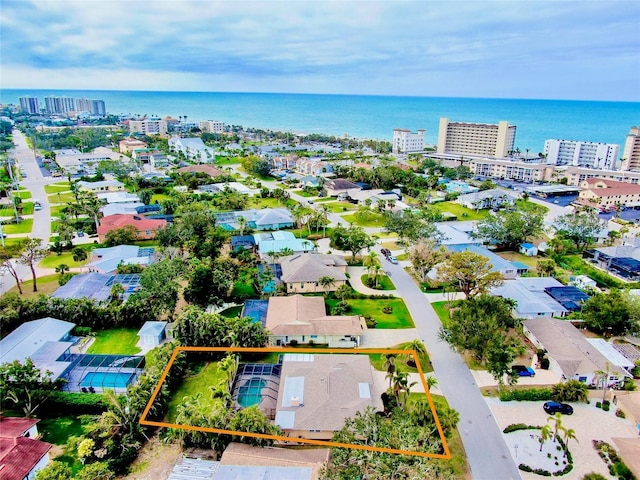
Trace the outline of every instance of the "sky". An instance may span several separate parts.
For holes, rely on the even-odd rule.
[[[399,1],[310,1],[72,0],[3,0],[0,15],[0,88],[309,93],[462,97],[640,101],[640,2],[633,0],[549,0],[467,1],[445,0]]]

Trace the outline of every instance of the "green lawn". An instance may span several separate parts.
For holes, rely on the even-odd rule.
[[[216,156],[215,163],[215,165],[219,166],[222,165],[233,165],[240,164],[242,160],[238,157],[230,157]]]
[[[21,283],[23,293],[22,298],[35,298],[41,295],[47,296],[52,294],[59,286],[58,280],[60,275],[55,274],[44,276],[37,278],[37,285],[38,291],[33,293],[33,280],[28,280]],[[13,278],[9,276],[5,276],[4,281],[8,282],[12,285],[16,285]],[[19,293],[17,286],[13,286],[7,293]]]
[[[448,325],[450,320],[449,313],[449,306],[450,302],[446,301],[441,301],[439,302],[435,302],[431,303],[431,305],[435,311],[444,327],[445,326]],[[453,302],[454,306],[457,302]]]
[[[387,291],[388,290],[395,290],[395,286],[391,280],[387,275],[378,275],[378,289]],[[364,274],[361,278],[362,284],[367,285],[366,281],[368,280],[369,276],[368,274]]]
[[[51,194],[61,192],[68,191],[72,188],[68,182],[62,182],[60,183],[56,183],[49,185],[45,185],[44,189],[46,193]]]
[[[49,255],[41,260],[38,266],[42,268],[55,268],[61,264],[65,264],[72,268],[81,266],[87,263],[88,259],[84,261],[80,262],[76,262],[73,260],[73,256],[72,252],[68,251],[59,255],[55,253]],[[94,245],[90,244],[81,246],[86,250],[90,251]]]
[[[384,354],[369,354],[371,364],[377,371],[385,371],[384,365],[385,361]],[[407,365],[405,358],[398,358],[396,361],[396,370],[402,372],[418,373],[417,368]],[[421,366],[424,373],[432,372],[433,368],[430,361],[428,353],[424,355],[419,355],[420,366]],[[408,343],[402,343],[388,348],[398,350],[407,349]]]
[[[34,204],[31,202],[26,202],[22,203],[22,214],[25,215],[32,215],[34,212]]]
[[[55,205],[50,207],[50,211],[52,216],[59,217],[64,209],[67,208],[67,205]]]
[[[430,205],[432,208],[440,212],[447,212],[456,216],[458,220],[481,220],[487,217],[489,210],[482,210],[476,211],[462,206],[456,203],[450,202],[441,202]]]
[[[57,445],[65,445],[71,436],[81,436],[84,432],[84,428],[79,417],[69,417],[63,416],[61,417],[41,419],[38,425],[38,430],[41,435],[43,441]]]
[[[293,193],[306,198],[315,197],[316,195],[305,191],[303,190],[297,189],[295,190],[291,190],[291,193]]]
[[[150,204],[160,203],[164,201],[173,198],[169,195],[165,194],[153,194],[150,201]]]
[[[296,205],[297,203],[294,199],[289,199],[284,203],[277,199],[273,198],[267,198],[253,197],[254,208],[284,208],[288,206]]]
[[[546,214],[549,210],[549,208],[543,205],[538,204],[528,200],[522,199],[516,199],[516,206],[518,210],[536,213]]]
[[[326,205],[329,210],[334,213],[339,213],[347,211],[352,211],[357,209],[357,206],[349,202],[341,202],[343,201],[337,202],[338,201],[334,202],[328,203]]]
[[[399,298],[380,298],[378,299],[350,299],[346,301],[353,307],[348,314],[370,317],[377,321],[376,329],[391,329],[414,328],[414,324],[403,300]],[[329,299],[325,301],[330,307],[334,307],[340,300]],[[389,314],[384,313],[382,309],[387,306],[393,307],[393,311]]]
[[[139,340],[137,333],[138,329],[128,329],[122,328],[120,329],[113,329],[101,331],[95,333],[95,340],[86,353],[95,354],[119,354],[132,355],[141,351],[136,345]]]
[[[365,220],[359,219],[354,212],[353,214],[344,215],[342,218],[349,223],[354,224],[361,227],[370,228],[375,228],[377,227],[382,228],[385,224],[384,219],[382,215],[377,213],[373,213]]]
[[[21,190],[17,192],[12,193],[17,197],[18,197],[24,200],[24,199],[28,199],[32,197],[32,195],[30,191],[26,190]]]
[[[9,205],[8,207],[5,203],[0,210],[0,217],[14,217],[15,213],[13,207]]]
[[[3,233],[8,234],[27,234],[31,232],[33,224],[33,219],[24,219],[18,224],[7,224],[3,225]]]
[[[322,197],[324,198],[319,198],[316,200],[314,200],[314,202],[319,203],[328,202],[332,202],[336,201],[336,198],[332,197]]]
[[[211,392],[209,387],[213,387],[218,385],[226,380],[225,373],[218,369],[218,362],[212,362],[207,364],[196,374],[185,378],[182,383],[176,390],[168,405],[167,418],[167,422],[175,422],[178,406],[183,403],[185,397],[193,397],[199,393],[202,395],[203,399],[210,399],[210,402],[219,401],[211,399]]]
[[[75,202],[76,199],[74,194],[70,192],[65,193],[57,193],[52,195],[48,195],[48,199],[50,203],[54,204],[58,203],[70,203]]]

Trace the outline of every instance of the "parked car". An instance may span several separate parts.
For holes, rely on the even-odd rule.
[[[395,256],[391,256],[387,259],[389,259],[390,263],[394,264],[398,264],[398,261],[396,257]]]
[[[558,412],[562,414],[566,414],[569,415],[573,414],[573,409],[571,405],[552,401],[547,401],[549,402],[544,403],[543,407],[544,411],[548,414],[554,414]]]
[[[532,368],[524,366],[525,365],[513,365],[512,368],[512,372],[522,377],[531,377],[535,376],[535,372]]]

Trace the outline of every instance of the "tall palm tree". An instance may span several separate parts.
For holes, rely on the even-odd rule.
[[[542,451],[542,450],[544,443],[552,437],[552,431],[550,426],[549,425],[545,425],[541,430],[539,440],[540,446],[540,450],[538,451]]]
[[[89,196],[85,197],[84,206],[84,210],[88,215],[92,216],[95,224],[96,232],[99,227],[99,219],[100,209],[103,205],[101,201],[94,195]]]
[[[554,441],[558,438],[558,432],[563,430],[562,421],[562,415],[560,412],[556,412],[553,416],[548,417],[548,422],[553,422],[554,424],[554,437],[553,435]]]
[[[246,226],[247,222],[246,218],[242,216],[240,216],[236,218],[240,230],[240,234],[241,236],[244,235],[244,230]]]
[[[323,276],[318,279],[318,284],[325,290],[325,294],[329,294],[328,293],[331,287],[335,285],[335,280],[333,277],[327,276]]]
[[[408,350],[413,350],[418,355],[416,361],[420,361],[420,359],[428,353],[424,344],[421,340],[415,339],[406,344],[405,347]],[[410,355],[406,355],[408,361],[413,356]]]
[[[617,372],[611,370],[611,366],[608,360],[605,364],[605,370],[598,370],[594,372],[596,380],[596,386],[602,386],[603,392],[603,396],[602,403],[604,404],[606,397],[606,393],[608,385],[609,377],[613,374],[617,374]]]
[[[389,388],[391,388],[392,380],[396,370],[396,354],[384,354],[385,361],[383,367],[387,373],[386,378],[390,379],[389,380]]]
[[[380,268],[381,267],[377,252],[373,251],[370,251],[367,256],[363,259],[363,266],[367,268],[369,281],[370,281],[372,276],[372,271],[375,275],[375,281],[377,287],[377,275]]]
[[[575,430],[573,429],[567,428],[569,429],[564,429],[564,437],[565,449],[564,454],[565,458],[567,457],[569,440],[574,440],[578,443],[579,443],[577,438]]]

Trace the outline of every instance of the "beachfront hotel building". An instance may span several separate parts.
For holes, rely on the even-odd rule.
[[[635,126],[630,128],[630,133],[627,135],[622,156],[622,163],[620,169],[626,171],[640,171],[640,126]]]
[[[225,123],[218,121],[206,120],[208,121],[200,121],[198,125],[202,132],[213,133],[224,133]]]
[[[414,133],[409,130],[396,128],[393,132],[392,152],[404,154],[408,153],[421,152],[424,150],[424,142],[425,130],[421,129]]]
[[[509,125],[507,121],[502,121],[497,124],[469,123],[461,122],[450,122],[448,118],[441,118],[440,122],[437,149],[437,154],[463,154],[496,157],[501,158],[506,157],[513,151],[517,126]]]
[[[40,114],[39,102],[37,97],[24,96],[19,98],[21,109],[22,111],[28,114]]]
[[[618,157],[619,145],[593,142],[585,142],[555,139],[545,140],[544,153],[546,155],[547,163],[560,166],[565,165],[604,169],[615,169],[616,164]]]
[[[166,134],[168,130],[166,121],[157,119],[146,119],[142,120],[132,120],[129,122],[130,134],[135,134],[137,133],[145,135],[161,135]]]

